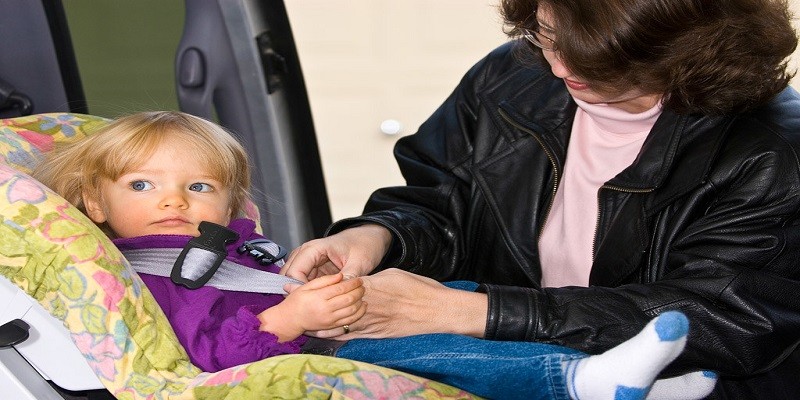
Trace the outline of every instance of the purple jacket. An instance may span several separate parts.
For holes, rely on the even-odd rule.
[[[302,336],[292,341],[278,343],[276,335],[258,330],[260,323],[256,315],[283,300],[282,295],[226,291],[207,286],[193,290],[175,284],[167,277],[139,274],[166,315],[180,342],[186,350],[193,364],[205,371],[212,372],[282,354],[297,354],[307,338]],[[228,260],[253,268],[276,272],[280,271],[276,265],[262,266],[253,258],[245,254],[238,254],[236,250],[244,241],[263,237],[254,231],[255,225],[253,221],[245,219],[235,219],[227,226],[239,234],[239,239],[228,246]],[[152,235],[112,240],[120,250],[150,248],[183,248],[192,237],[182,235]]]

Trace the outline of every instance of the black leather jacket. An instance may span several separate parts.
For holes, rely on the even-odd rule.
[[[395,243],[380,268],[397,267],[441,280],[468,279],[478,281],[490,300],[486,334],[487,339],[541,341],[598,353],[633,336],[647,321],[665,310],[681,310],[689,317],[691,329],[686,351],[667,370],[668,375],[700,369],[715,370],[722,376],[712,398],[800,398],[800,383],[800,96],[789,88],[764,107],[748,114],[719,116],[681,115],[665,110],[653,128],[634,163],[599,189],[599,210],[590,287],[539,288],[541,274],[537,242],[561,176],[576,106],[561,82],[546,67],[518,62],[509,44],[499,48],[472,68],[445,103],[411,136],[399,140],[394,152],[408,186],[379,189],[369,200],[363,216],[338,222],[331,227],[329,234],[360,223],[376,222],[392,230]]]

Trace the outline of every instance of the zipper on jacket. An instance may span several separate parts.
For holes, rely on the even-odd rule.
[[[598,190],[597,198],[598,202],[597,211],[596,222],[594,230],[592,246],[592,263],[594,263],[596,257],[597,243],[597,234],[598,236],[600,222],[602,210],[602,204],[600,201],[600,191],[604,189],[614,190],[615,191],[625,193],[636,193],[640,194],[653,192],[654,188],[637,189],[631,189],[618,186],[603,184]]]
[[[531,135],[538,143],[541,146],[552,165],[554,172],[554,181],[551,196],[543,222],[540,227],[539,234],[540,238],[549,218],[551,209],[554,202],[558,187],[559,179],[559,170],[554,157],[539,135],[511,119],[505,111],[499,108],[498,111],[502,118],[516,128]],[[612,185],[604,184],[598,190],[598,205],[596,221],[593,237],[592,248],[592,263],[595,260],[597,247],[597,236],[598,234],[602,207],[599,196],[600,190],[607,189],[625,193],[651,193],[655,188],[633,189]]]
[[[557,192],[560,176],[558,167],[554,157],[539,135],[526,127],[525,127],[513,120],[506,113],[503,109],[499,108],[497,109],[502,118],[516,128],[531,135],[538,143],[541,146],[549,160],[553,168],[554,174],[553,184],[551,196],[548,206],[541,225],[539,228],[539,236],[540,238],[549,218],[550,212]]]

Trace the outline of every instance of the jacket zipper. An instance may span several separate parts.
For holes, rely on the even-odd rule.
[[[554,177],[551,197],[542,223],[539,229],[539,237],[540,237],[546,225],[557,191],[560,176],[558,167],[554,157],[540,137],[540,136],[531,130],[512,120],[502,109],[498,108],[498,111],[502,118],[518,129],[531,135],[543,149],[553,168],[554,172]]]
[[[592,246],[592,262],[594,262],[596,257],[597,243],[597,238],[599,230],[599,227],[602,210],[602,205],[600,201],[600,190],[605,189],[613,190],[618,192],[627,193],[648,193],[652,192],[655,188],[637,189],[631,189],[618,186],[603,184],[598,190],[598,206],[597,213],[596,222],[594,230]]]
[[[543,222],[540,227],[539,232],[540,238],[549,218],[550,213],[557,191],[559,179],[559,170],[556,162],[552,154],[538,134],[516,122],[509,117],[503,109],[497,109],[502,118],[518,129],[531,135],[537,142],[541,146],[552,165],[554,172],[554,178],[551,196]],[[594,230],[592,248],[592,261],[594,262],[596,256],[597,238],[599,227],[602,208],[599,198],[599,191],[603,189],[607,189],[625,193],[651,193],[655,188],[637,189],[633,189],[617,186],[605,184],[598,189],[598,207],[595,227]]]

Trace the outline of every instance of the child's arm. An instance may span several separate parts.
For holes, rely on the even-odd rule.
[[[226,292],[210,287],[192,290],[174,284],[169,278],[141,273],[141,277],[166,315],[176,335],[188,354],[193,364],[208,372],[215,372],[232,366],[251,362],[278,355],[299,353],[303,342],[302,337],[292,341],[280,342],[275,335],[258,331],[261,324],[257,315],[269,306],[277,304],[285,299],[280,295],[263,295],[254,293]]]
[[[261,322],[260,330],[269,332],[277,336],[279,341],[283,342],[294,339],[306,332],[340,327],[357,321],[366,311],[366,305],[362,300],[364,292],[362,280],[358,278],[343,280],[343,275],[339,273],[334,275],[321,276],[301,286],[295,285],[287,285],[286,289],[289,294],[283,302],[266,310],[259,314],[258,318]]]

